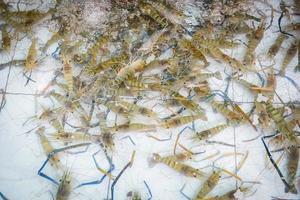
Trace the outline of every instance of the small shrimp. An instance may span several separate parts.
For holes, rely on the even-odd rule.
[[[298,169],[299,155],[299,147],[294,145],[288,149],[287,164],[287,181],[290,187],[290,188],[285,187],[285,192],[290,192],[296,194],[297,194],[297,191],[294,183],[296,179],[297,169]]]
[[[205,174],[198,169],[196,169],[190,166],[177,161],[173,156],[169,157],[162,157],[158,154],[154,153],[152,157],[150,158],[149,162],[150,166],[157,163],[162,163],[168,166],[178,172],[185,175],[185,176],[197,178],[203,178],[204,175],[205,177]]]
[[[109,127],[109,132],[131,132],[133,131],[138,132],[151,131],[155,131],[156,129],[156,125],[152,124],[133,123],[126,123],[124,124],[112,127]]]
[[[266,110],[270,118],[274,121],[277,128],[286,138],[287,139],[292,143],[297,143],[297,139],[296,135],[290,128],[287,123],[284,119],[281,112],[277,109],[273,107],[273,106],[269,101],[267,102],[266,103]]]
[[[197,194],[194,200],[201,200],[210,192],[216,187],[220,179],[221,175],[221,170],[217,170],[219,171],[213,171],[213,172],[207,179],[203,184],[200,190]]]
[[[183,48],[190,50],[193,56],[198,59],[204,62],[205,65],[208,65],[208,62],[204,54],[195,46],[194,45],[190,40],[184,39],[179,42],[179,45]]]
[[[146,63],[144,60],[140,59],[139,59],[128,65],[123,68],[121,68],[117,75],[116,79],[115,80],[117,84],[119,84],[126,80],[127,78],[135,73],[143,70]]]
[[[238,112],[242,116],[243,120],[247,120],[252,127],[257,131],[257,130],[256,126],[255,126],[250,118],[241,108],[241,107],[236,104],[234,106],[233,104],[233,109]]]
[[[254,60],[254,54],[255,50],[261,41],[264,35],[265,28],[264,26],[265,24],[263,19],[261,23],[256,30],[248,35],[248,40],[247,49],[244,57],[243,64],[246,66],[252,66],[252,64]]]
[[[213,55],[213,57],[222,61],[226,63],[232,67],[233,68],[240,71],[253,71],[253,69],[248,67],[246,67],[238,60],[222,52],[219,48],[214,47],[208,51]]]
[[[118,114],[125,115],[123,116],[128,116],[129,114],[129,109],[125,107],[124,106],[119,104],[118,101],[107,101],[99,100],[98,98],[97,102],[98,104],[102,104],[114,112]]]
[[[194,87],[193,88],[194,92],[199,96],[202,97],[206,97],[211,95],[211,91],[210,89],[207,81],[204,81],[201,85]]]
[[[157,2],[153,1],[152,0],[152,4],[155,9],[163,16],[169,21],[173,24],[176,25],[184,25],[184,18],[183,14],[176,9],[173,9],[169,7],[171,6],[166,6],[162,3]]]
[[[217,101],[211,101],[211,106],[216,110],[222,114],[223,114],[223,116],[229,120],[235,121],[238,122],[242,120],[242,116],[239,114],[228,109],[224,104],[216,102]]]
[[[97,56],[99,51],[103,48],[103,46],[109,42],[110,40],[110,36],[101,36],[97,38],[95,43],[87,50],[87,54],[91,56],[91,60],[92,62],[96,61]]]
[[[285,71],[288,65],[292,60],[295,56],[297,52],[297,43],[295,42],[294,41],[288,49],[282,63],[280,71],[281,74],[285,74]]]
[[[196,135],[192,138],[198,140],[202,141],[200,140],[205,140],[211,137],[212,137],[220,132],[230,126],[229,123],[227,124],[222,124],[211,128],[200,132],[196,132]]]
[[[119,101],[118,104],[128,109],[129,111],[129,113],[135,114],[139,114],[145,116],[155,118],[157,118],[157,114],[150,109],[149,109],[145,107],[140,106],[136,104],[123,101]]]
[[[54,119],[51,119],[49,123],[60,133],[64,133],[64,128],[63,127],[57,118],[52,118]]]
[[[260,102],[255,101],[256,112],[260,115],[259,116],[258,120],[260,124],[263,127],[261,128],[265,128],[269,127],[271,120],[271,119],[268,114],[265,107],[265,104],[264,104]]]
[[[268,56],[270,57],[274,57],[278,52],[281,46],[285,39],[287,39],[287,36],[283,34],[282,34],[278,35],[278,36],[275,41],[270,48],[268,52]]]
[[[6,26],[4,26],[2,30],[2,47],[4,51],[9,51],[11,47],[11,39],[7,30]]]
[[[176,127],[181,126],[188,123],[192,122],[198,119],[202,119],[202,120],[206,121],[207,119],[205,115],[194,115],[196,116],[190,115],[192,116],[181,116],[169,119],[165,119],[161,122],[160,126],[167,129]]]
[[[63,56],[63,61],[64,67],[63,65],[64,74],[64,78],[66,82],[68,87],[68,91],[69,93],[73,91],[73,77],[72,66],[69,59],[65,56]]]
[[[40,139],[41,144],[46,155],[48,155],[55,150],[47,138],[44,133],[45,131],[45,127],[40,127],[36,132],[38,135]],[[59,157],[55,154],[51,157],[50,162],[50,164],[56,168],[56,169],[60,169],[61,167],[61,165]]]
[[[25,63],[25,71],[27,72],[33,70],[37,65],[37,49],[36,47],[37,39],[35,38],[33,39],[28,51],[27,57]]]
[[[72,178],[70,174],[71,173],[67,171],[66,173],[65,171],[60,181],[59,187],[57,192],[56,195],[56,200],[65,200],[69,199],[70,193],[71,195],[71,184]]]
[[[177,92],[173,92],[171,95],[171,101],[173,100],[177,101],[186,108],[194,112],[198,115],[202,115],[205,116],[204,110],[196,103],[192,100],[188,98],[183,96]]]
[[[140,4],[139,8],[142,13],[149,16],[154,20],[163,28],[167,27],[169,24],[167,19],[161,16],[160,15],[158,11],[157,13],[157,10],[151,5],[147,3],[140,3]]]

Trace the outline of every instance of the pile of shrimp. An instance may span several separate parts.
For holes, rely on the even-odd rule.
[[[181,199],[212,200],[255,198],[255,189],[260,183],[250,177],[241,177],[236,173],[243,168],[249,152],[234,152],[234,146],[225,141],[213,141],[212,139],[233,127],[248,126],[256,132],[258,136],[245,142],[261,139],[261,145],[266,151],[267,159],[275,170],[272,176],[278,176],[282,181],[282,188],[286,193],[297,194],[297,178],[299,174],[299,150],[300,106],[299,101],[283,102],[277,92],[277,82],[279,78],[285,79],[300,92],[297,82],[287,75],[288,70],[294,68],[295,73],[299,73],[300,44],[299,31],[299,1],[272,4],[267,1],[246,0],[240,1],[231,0],[225,1],[215,0],[201,4],[191,1],[176,3],[162,0],[110,1],[106,9],[108,16],[101,28],[80,30],[80,23],[84,24],[81,9],[72,8],[72,13],[64,13],[65,5],[76,3],[65,1],[57,1],[46,12],[38,9],[28,10],[12,10],[11,5],[2,0],[0,4],[1,28],[2,36],[1,53],[16,51],[13,47],[17,40],[24,38],[31,39],[25,59],[15,60],[0,64],[0,71],[9,66],[21,68],[27,80],[26,84],[34,84],[33,73],[42,69],[45,58],[55,60],[57,67],[53,67],[53,79],[39,91],[38,97],[48,101],[48,105],[41,105],[36,115],[29,120],[36,125],[31,131],[35,133],[47,158],[38,174],[52,184],[57,184],[56,199],[68,199],[75,188],[72,182],[74,178],[68,166],[61,162],[59,152],[80,147],[94,145],[100,148],[110,165],[109,169],[103,169],[95,164],[102,174],[112,181],[107,199],[114,199],[114,187],[120,177],[134,166],[135,150],[128,159],[128,164],[116,173],[113,158],[119,147],[116,143],[116,138],[129,134],[132,143],[135,135],[145,135],[149,143],[160,142],[166,146],[170,153],[156,151],[144,156],[149,168],[165,167],[160,171],[173,171],[187,178],[198,180],[202,186],[192,193],[186,194],[183,186],[180,191]],[[236,84],[251,95],[252,100],[247,109],[234,99],[234,93],[230,89],[230,84]],[[212,143],[216,146],[229,146],[233,153],[226,154],[222,152],[204,159],[202,153],[199,149]],[[49,25],[49,21],[56,24],[50,32],[50,38],[45,42],[32,30],[40,26]],[[54,169],[63,172],[59,182],[41,172],[46,162]],[[217,161],[233,155],[241,155],[235,168],[218,165]],[[228,178],[236,181],[236,185],[226,191],[218,191],[221,181]],[[178,136],[172,145],[161,138],[161,132],[172,132]],[[136,191],[129,191],[125,199],[147,199]],[[267,48],[263,48],[262,41],[268,37],[271,29],[275,39]],[[151,192],[151,187],[144,181],[150,199],[163,199],[162,195]],[[206,10],[206,15],[191,17],[190,13]],[[209,123],[213,126],[201,130],[197,124]],[[198,159],[208,160],[208,170],[202,168],[203,164]],[[259,3],[270,12],[263,12],[254,5]],[[234,56],[233,51],[244,51],[243,57]],[[211,121],[211,115],[218,115],[221,119],[217,122]],[[222,66],[211,72],[211,68],[216,62]],[[291,66],[293,59],[298,59],[298,66]],[[276,152],[282,153],[280,159],[274,159]],[[283,61],[278,61],[278,56],[283,51]],[[54,147],[53,142],[61,144],[60,148]],[[76,188],[91,184],[79,184]],[[218,87],[222,82],[226,87]]]

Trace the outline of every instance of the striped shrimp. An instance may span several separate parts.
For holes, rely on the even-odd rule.
[[[192,139],[197,140],[205,140],[209,138],[214,136],[225,129],[230,126],[229,122],[228,124],[222,124],[211,128],[200,132],[197,132],[195,136],[192,137]]]
[[[256,30],[248,35],[248,42],[246,52],[244,57],[243,64],[246,66],[252,66],[252,64],[254,60],[254,53],[257,46],[258,46],[262,39],[263,38],[265,29],[264,25],[264,21],[263,19],[261,23]]]
[[[281,112],[278,109],[274,108],[270,101],[266,102],[266,110],[270,118],[274,121],[277,128],[284,136],[285,138],[293,144],[297,143],[297,138],[293,131],[290,128],[287,123],[284,119]]]
[[[140,59],[139,59],[120,69],[115,80],[118,85],[125,81],[128,77],[135,74],[135,73],[143,70],[146,63],[144,60]]]
[[[237,122],[241,121],[242,117],[241,115],[228,109],[224,104],[220,103],[217,102],[213,100],[212,102],[211,100],[211,106],[216,110],[222,114],[223,114],[223,116],[229,120],[235,121]]]
[[[268,56],[270,57],[274,57],[278,52],[281,46],[285,39],[287,39],[287,36],[283,34],[279,34],[281,35],[278,35],[275,41],[272,45],[268,51]]]
[[[133,123],[124,123],[126,124],[118,125],[113,127],[109,127],[109,132],[130,132],[134,131],[135,132],[154,131],[156,130],[156,125],[152,124]]]
[[[11,47],[11,39],[7,30],[6,26],[4,26],[2,30],[2,47],[4,51],[9,51]]]
[[[207,64],[208,66],[208,62],[205,56],[201,50],[200,50],[195,46],[194,45],[191,40],[184,39],[179,42],[179,43],[181,47],[186,49],[190,50],[193,56],[198,59],[204,62],[206,66]]]
[[[69,93],[73,91],[73,77],[72,66],[69,59],[65,56],[63,56],[63,61],[64,67],[63,65],[64,74],[64,78],[66,82],[68,87],[68,91]]]
[[[192,100],[188,98],[183,96],[177,92],[173,92],[171,95],[171,101],[173,100],[177,101],[186,108],[194,112],[198,115],[202,115],[205,116],[204,110],[195,102]]]
[[[35,38],[33,39],[28,51],[27,57],[25,63],[25,71],[28,72],[34,69],[37,65],[37,46],[36,48],[37,39]]]
[[[288,49],[282,63],[280,71],[281,74],[285,74],[285,71],[287,67],[292,60],[295,56],[297,52],[297,42],[293,42],[289,48]]]
[[[201,200],[210,192],[216,187],[220,179],[221,175],[221,170],[217,170],[219,171],[213,171],[213,172],[207,179],[203,184],[201,187],[200,192],[199,190],[196,196],[193,200]]]
[[[290,192],[296,194],[297,194],[297,191],[295,185],[296,176],[298,167],[299,159],[299,147],[294,145],[290,147],[289,146],[287,157],[287,181],[290,187],[290,188],[285,187],[285,192]]]
[[[158,154],[154,153],[152,157],[149,160],[150,167],[151,166],[153,166],[153,164],[160,163],[162,163],[168,166],[178,172],[186,176],[191,177],[198,178],[202,178],[206,175],[198,169],[192,167],[188,165],[182,163],[176,160],[176,158],[172,156],[170,157],[163,157]]]
[[[192,122],[198,119],[202,119],[202,120],[206,121],[207,119],[205,115],[196,115],[194,116],[192,115],[188,116],[181,116],[169,119],[165,119],[161,122],[160,126],[167,129],[176,127],[181,126],[188,123]]]
[[[55,150],[53,146],[51,144],[47,138],[44,133],[45,133],[45,127],[40,127],[36,132],[38,135],[39,136],[42,147],[46,155],[47,155]],[[50,160],[50,164],[56,168],[56,169],[60,169],[61,167],[61,165],[59,157],[58,158],[57,154],[54,154],[51,158]]]

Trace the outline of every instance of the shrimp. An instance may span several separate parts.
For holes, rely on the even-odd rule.
[[[203,83],[197,86],[193,87],[194,92],[199,96],[202,97],[206,97],[211,95],[211,91],[210,89],[207,81],[204,81]]]
[[[119,101],[118,104],[128,109],[130,113],[133,113],[143,115],[148,117],[157,118],[157,114],[150,109],[149,109],[145,107],[140,106],[136,104],[123,101]]]
[[[4,26],[2,30],[2,47],[4,51],[9,51],[11,47],[11,39],[7,30],[6,26]]]
[[[265,103],[266,105],[266,110],[270,118],[274,121],[277,128],[284,136],[285,138],[293,144],[296,144],[297,142],[297,138],[293,131],[290,128],[287,123],[284,119],[281,112],[278,109],[274,108],[272,104],[269,101]]]
[[[241,108],[241,107],[236,104],[234,104],[233,107],[234,110],[238,112],[242,116],[243,120],[247,120],[253,128],[257,131],[257,130],[256,126],[255,126],[250,118]]]
[[[169,119],[165,119],[161,122],[160,126],[167,129],[176,127],[181,126],[185,124],[189,123],[198,119],[202,119],[202,120],[206,121],[207,119],[205,115],[194,115],[196,116],[190,115],[192,116],[181,116]]]
[[[60,181],[59,187],[57,192],[56,195],[56,200],[65,200],[69,199],[69,197],[71,193],[71,184],[72,178],[70,174],[71,173],[67,171],[66,173],[65,171]]]
[[[141,71],[143,70],[146,63],[144,60],[140,59],[139,59],[128,65],[123,68],[121,68],[117,75],[116,79],[115,80],[117,84],[119,84],[123,82],[130,76],[139,71]]]
[[[257,46],[258,46],[264,35],[265,28],[264,26],[265,24],[263,19],[261,23],[256,30],[248,35],[248,40],[247,49],[244,57],[243,64],[246,66],[252,66],[252,64],[254,60],[254,52]]]
[[[73,142],[78,142],[78,141],[82,142],[86,141],[90,142],[96,142],[99,137],[99,135],[93,135],[85,133],[79,132],[59,132],[50,136],[53,138],[57,140],[63,141],[64,143]]]
[[[38,135],[39,136],[42,147],[46,155],[47,155],[54,151],[55,150],[47,138],[44,133],[45,131],[45,127],[40,127],[36,132]],[[57,169],[60,169],[61,167],[61,165],[59,157],[55,154],[51,157],[50,162],[51,166],[53,166]]]
[[[229,120],[235,121],[238,122],[242,120],[242,116],[239,114],[228,109],[224,104],[216,102],[217,101],[211,101],[211,106],[216,110],[221,113],[225,117]]]
[[[279,34],[281,35],[278,35],[275,41],[272,45],[268,51],[268,56],[271,57],[271,56],[274,57],[278,52],[281,46],[285,39],[287,39],[287,36],[283,34]]]
[[[99,49],[100,51],[103,45],[108,43],[110,38],[110,36],[101,36],[97,38],[95,43],[87,50],[87,54],[91,56],[91,61],[93,64],[94,60],[96,63],[96,59],[99,51]]]
[[[60,133],[64,133],[64,128],[63,127],[57,118],[52,118],[54,119],[51,119],[49,123]]]
[[[210,39],[205,39],[202,37],[198,37],[194,38],[193,36],[193,39],[197,39],[199,40],[195,40],[198,42],[200,46],[204,46],[205,48],[212,49],[216,47],[219,48],[229,49],[236,48],[238,45],[238,43],[237,43],[223,39],[224,38]]]
[[[89,63],[85,69],[86,72],[94,75],[115,65],[120,64],[128,59],[128,55],[125,53],[122,54],[118,56],[112,57],[110,59],[103,61],[98,64],[97,65],[93,63]]]
[[[129,109],[125,107],[124,106],[119,104],[118,101],[107,101],[99,100],[98,98],[97,102],[98,104],[102,104],[114,112],[118,114],[124,115],[127,116],[129,115]]]
[[[287,181],[290,187],[290,188],[285,187],[285,192],[291,192],[295,194],[297,194],[297,191],[294,183],[296,179],[297,169],[298,169],[299,155],[299,147],[294,145],[288,149],[287,166]]]
[[[261,128],[265,128],[269,127],[271,120],[271,119],[268,114],[265,107],[266,107],[265,104],[264,104],[260,102],[255,101],[256,112],[257,111],[259,115],[259,116],[258,120],[260,124],[263,127]]]
[[[229,56],[221,51],[219,48],[215,47],[209,49],[209,51],[215,58],[220,60],[226,63],[235,69],[240,71],[254,71],[254,69],[247,67],[246,67],[238,60],[234,58]]]
[[[152,1],[152,4],[155,9],[163,16],[169,21],[173,24],[176,25],[184,25],[184,18],[183,14],[179,12],[179,11],[175,9],[171,9],[169,5],[168,7],[161,3],[155,2]]]
[[[205,140],[211,137],[212,137],[220,132],[230,126],[229,123],[227,124],[222,124],[211,128],[200,132],[196,132],[196,135],[192,137],[194,138],[192,139],[196,139],[202,141],[200,140]]]
[[[33,70],[37,65],[37,51],[36,47],[37,39],[35,38],[33,39],[28,51],[27,57],[25,63],[25,71],[27,72]]]
[[[208,62],[204,54],[195,46],[194,46],[192,42],[186,39],[184,39],[179,42],[179,44],[180,46],[191,51],[192,55],[196,58],[204,62],[205,65],[208,65]]]
[[[199,106],[199,105],[190,99],[181,95],[177,92],[173,92],[171,95],[171,101],[173,100],[177,101],[184,106],[184,107],[189,109],[194,112],[198,115],[202,115],[205,116],[204,110],[200,107]]]
[[[285,71],[288,65],[292,60],[295,56],[297,52],[297,46],[296,42],[293,42],[289,48],[288,49],[282,63],[280,71],[281,74],[285,74]]]
[[[163,17],[160,16],[160,15],[154,7],[147,3],[140,3],[139,8],[142,13],[149,16],[154,20],[163,28],[167,27],[169,24],[167,19]]]
[[[113,151],[114,147],[114,134],[112,134],[109,130],[109,129],[106,124],[106,122],[105,113],[99,113],[97,116],[99,120],[99,125],[101,133],[97,140],[96,141],[100,143],[100,144],[104,149],[105,151],[110,150],[108,151]]]
[[[64,74],[64,78],[67,84],[69,94],[71,92],[73,92],[73,79],[72,66],[69,59],[65,56],[63,56],[63,60],[64,66],[63,65]]]
[[[109,132],[129,132],[136,131],[140,132],[149,131],[155,131],[156,129],[156,125],[152,124],[133,123],[126,123],[124,124],[112,127],[109,128]]]
[[[213,171],[213,172],[203,184],[200,190],[197,194],[194,200],[201,200],[211,191],[215,188],[219,181],[221,176],[221,170],[217,170],[219,171]]]
[[[158,154],[154,153],[152,157],[150,158],[149,163],[151,165],[158,163],[162,163],[168,166],[178,172],[186,176],[190,177],[199,178],[203,178],[204,175],[205,177],[205,174],[198,169],[196,169],[190,166],[177,161],[173,156],[169,157],[162,157]]]

